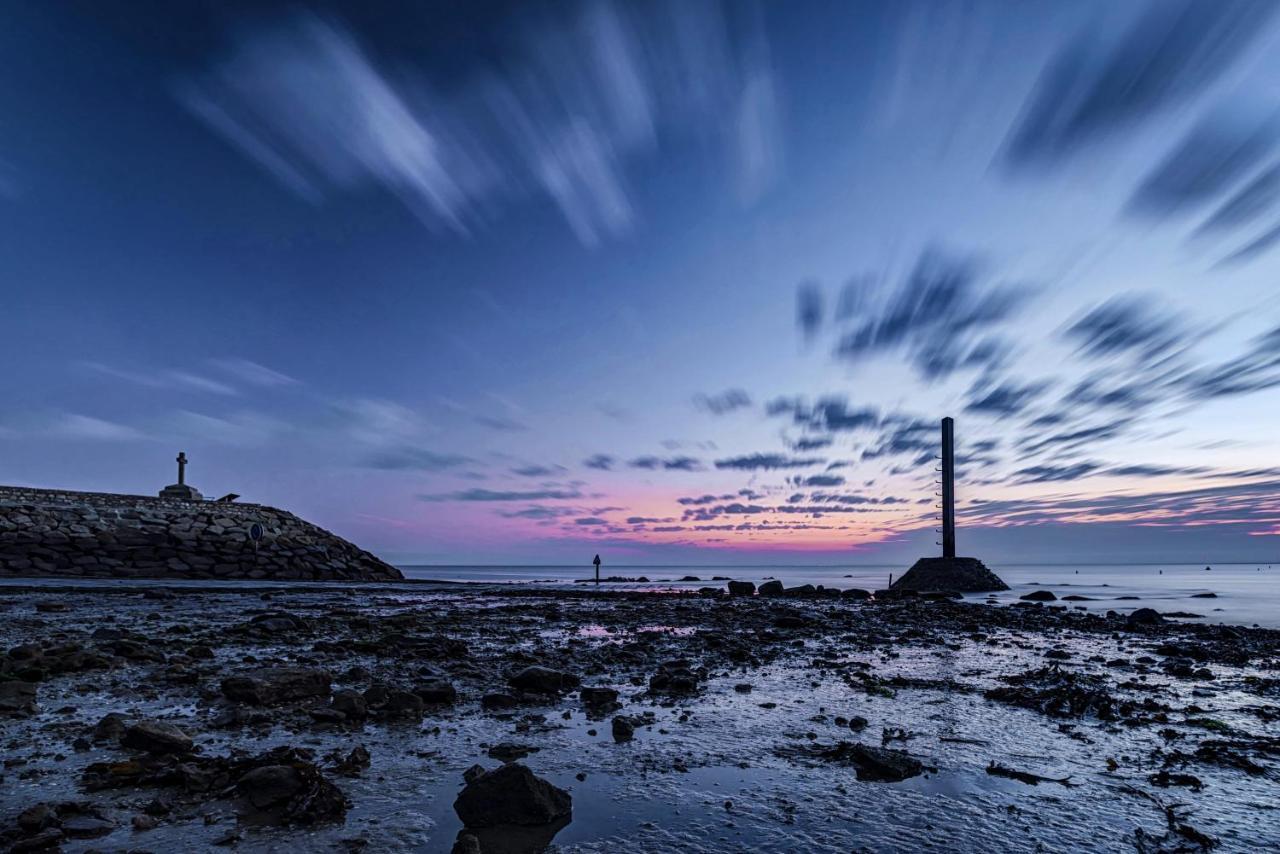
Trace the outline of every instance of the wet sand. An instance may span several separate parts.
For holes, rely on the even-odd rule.
[[[1280,844],[1280,632],[1081,612],[1064,603],[999,606],[945,600],[880,602],[818,597],[762,599],[688,594],[408,585],[398,588],[59,588],[47,585],[0,590],[0,746],[0,849],[42,838],[67,850],[194,850],[224,845],[247,851],[477,850],[637,851],[1178,850],[1262,851]],[[468,837],[453,807],[469,767],[495,768],[513,760],[572,795],[572,820],[508,834]],[[299,776],[279,799],[260,769],[286,767]]]

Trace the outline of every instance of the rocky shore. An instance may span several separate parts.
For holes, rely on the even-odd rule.
[[[1183,624],[1146,608],[1129,615],[1088,614],[1053,601],[995,607],[906,594],[876,598],[867,593],[708,587],[696,594],[411,585],[358,589],[276,584],[251,588],[0,587],[0,850],[197,850],[216,845],[248,850],[567,851],[1264,850],[1280,843],[1274,804],[1280,785],[1280,631]]]

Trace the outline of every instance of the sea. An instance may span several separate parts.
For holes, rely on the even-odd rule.
[[[1014,564],[989,566],[1012,588],[1008,591],[966,595],[969,600],[1009,606],[1031,591],[1049,590],[1059,597],[1082,597],[1048,604],[1090,611],[1127,613],[1142,607],[1153,608],[1172,619],[1207,623],[1280,628],[1280,564],[1136,564],[1116,565]],[[614,565],[603,568],[602,577],[623,577],[637,580],[605,583],[610,590],[694,590],[706,586],[723,586],[726,579],[760,582],[777,578],[786,586],[810,584],[833,588],[885,589],[903,565],[813,566],[671,566]],[[389,586],[404,596],[431,586],[435,582],[451,585],[504,585],[571,589],[589,586],[595,570],[590,566],[488,566],[400,565],[407,582],[363,585],[363,589]],[[0,578],[0,591],[7,587],[143,587],[156,585],[156,580],[40,578]],[[278,581],[162,580],[163,586],[230,587],[280,586]],[[303,582],[309,585],[343,585],[347,582]]]
[[[1180,613],[1198,616],[1172,618],[1189,621],[1280,628],[1280,562],[1273,564],[1109,564],[1105,565],[1025,564],[989,565],[1010,587],[1010,591],[967,595],[966,599],[1009,605],[1031,591],[1049,590],[1059,597],[1076,596],[1088,598],[1053,603],[1088,611],[1127,613],[1146,606],[1165,614]],[[691,589],[725,583],[714,578],[760,582],[777,578],[786,586],[809,584],[838,588],[885,589],[903,565],[815,566],[649,566],[631,565],[602,567],[601,577],[643,578],[648,580],[607,584],[612,589]],[[400,566],[407,579],[466,583],[566,587],[583,587],[594,574],[592,566],[432,566]]]

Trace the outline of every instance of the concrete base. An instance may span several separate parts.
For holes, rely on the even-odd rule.
[[[159,494],[159,498],[168,499],[194,501],[203,501],[203,496],[199,491],[189,485],[183,484],[172,484],[165,487]]]
[[[892,591],[953,591],[965,593],[1009,590],[1008,586],[979,560],[971,557],[946,558],[942,557],[920,558],[903,576],[895,581],[891,587]]]

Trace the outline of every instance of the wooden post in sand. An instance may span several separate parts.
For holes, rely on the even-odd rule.
[[[595,582],[598,586],[600,582],[600,567],[602,562],[600,557],[597,553],[593,561],[595,572]]]

